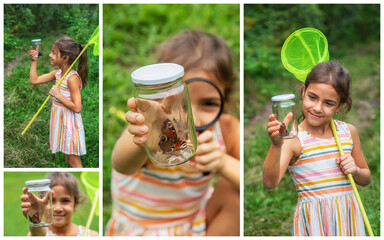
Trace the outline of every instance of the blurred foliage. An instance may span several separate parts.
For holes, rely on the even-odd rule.
[[[250,5],[246,4],[244,8],[244,185],[244,236],[282,236],[291,235],[292,231],[293,212],[297,201],[297,193],[290,175],[286,173],[278,187],[272,190],[267,190],[264,186],[262,180],[262,166],[270,146],[270,139],[266,130],[269,115],[272,111],[271,96],[286,93],[299,93],[302,85],[293,75],[285,70],[281,62],[280,55],[281,48],[286,38],[297,29],[305,27],[315,27],[324,33],[328,40],[329,45],[330,59],[340,61],[350,72],[352,79],[352,95],[353,103],[351,111],[345,116],[335,117],[352,124],[358,129],[363,151],[372,175],[372,181],[370,185],[364,188],[358,187],[360,194],[375,235],[380,236],[380,37],[380,4],[264,4]]]
[[[26,236],[29,231],[28,226],[28,222],[22,214],[21,208],[20,206],[21,202],[20,198],[23,193],[22,190],[25,186],[25,182],[31,180],[43,179],[51,172],[4,172],[4,217],[4,236]],[[80,176],[81,172],[69,172],[77,178],[81,196],[86,200],[78,206],[75,211],[72,218],[72,222],[76,224],[85,226],[87,222],[92,205],[90,204],[91,200],[87,197],[85,189],[80,180]],[[99,231],[99,217],[95,214],[89,228],[97,232]]]
[[[98,4],[10,4],[4,4],[4,50],[5,54],[4,58],[5,62],[17,56],[15,50],[25,49],[25,45],[29,47],[31,39],[39,38],[43,39],[44,45],[44,37],[61,32],[65,32],[74,39],[82,43],[86,43],[93,30],[99,23]]]
[[[134,86],[131,81],[131,72],[141,66],[156,63],[156,49],[160,43],[164,42],[171,36],[188,29],[205,31],[220,36],[226,41],[232,52],[235,72],[239,72],[240,52],[240,4],[150,4],[112,5],[104,4],[103,9],[103,116],[103,165],[104,215],[103,220],[105,224],[109,220],[111,213],[110,181],[111,167],[110,158],[113,147],[120,134],[127,128],[127,123],[117,117],[119,113],[123,115],[128,111],[127,99],[134,96]],[[233,113],[239,115],[239,80],[232,98],[236,100],[233,105],[238,110]]]
[[[54,43],[57,39],[66,35],[71,37],[78,42],[85,45],[99,23],[98,10],[98,5],[66,5],[62,4],[56,5],[32,4],[5,4],[4,9],[4,19],[5,27],[4,37],[10,36],[20,44],[4,40],[5,56],[4,93],[4,167],[68,167],[63,153],[51,154],[49,147],[49,125],[51,101],[47,104],[23,136],[20,135],[24,129],[47,97],[49,90],[54,83],[35,85],[29,83],[29,73],[31,62],[28,54],[32,38],[42,38],[42,55],[38,60],[37,72],[41,75],[52,71],[53,69],[49,62],[49,54]],[[89,70],[88,85],[81,91],[82,99],[82,115],[85,131],[87,154],[81,157],[84,167],[98,167],[99,163],[99,56],[93,56],[92,46],[87,49]],[[30,22],[26,22],[28,27],[23,26],[24,16],[19,16],[20,12],[27,11],[31,16]],[[51,22],[52,13],[56,14],[58,23]],[[36,22],[32,19],[40,19]]]

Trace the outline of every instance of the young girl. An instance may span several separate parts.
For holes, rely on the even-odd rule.
[[[200,134],[197,138],[198,144],[195,157],[187,163],[174,167],[161,168],[150,162],[146,155],[143,145],[147,140],[146,135],[149,131],[148,126],[144,125],[144,116],[137,112],[137,108],[134,98],[129,98],[128,105],[132,110],[127,112],[126,118],[129,123],[128,131],[124,131],[120,138],[116,143],[112,155],[112,164],[113,168],[111,189],[113,201],[113,211],[107,227],[106,235],[239,235],[240,222],[239,185],[239,176],[240,172],[239,161],[240,156],[239,135],[239,120],[227,114],[223,114],[214,126]],[[228,103],[233,84],[236,79],[236,75],[233,71],[230,51],[223,39],[207,33],[195,31],[185,31],[172,37],[161,46],[158,62],[170,62],[179,64],[184,67],[185,74],[183,80],[194,78],[204,78],[215,83],[224,94],[226,102]],[[221,176],[215,186],[213,195],[210,187],[212,176],[216,171]],[[200,87],[189,88],[190,95],[200,95],[205,90]],[[194,122],[204,122],[202,115],[194,112]],[[202,103],[191,101],[192,109]],[[211,172],[211,174],[201,174],[204,172]]]
[[[78,73],[72,68],[57,88],[54,84],[49,93],[52,97],[52,103],[50,123],[50,148],[53,154],[60,151],[65,154],[65,158],[70,167],[82,167],[80,156],[86,154],[86,150],[83,124],[80,112],[82,107],[80,90],[86,85],[88,77],[88,63],[86,51],[79,57]],[[51,66],[58,66],[61,70],[55,70],[49,73],[38,76],[37,71],[37,55],[39,46],[35,51],[31,46],[29,55],[32,61],[29,80],[31,84],[40,84],[56,80],[56,85],[68,69],[82,50],[83,46],[77,43],[69,37],[64,37],[57,40],[52,47],[52,52],[49,54]]]
[[[52,190],[52,205],[53,217],[52,224],[48,227],[34,228],[30,228],[29,236],[83,236],[85,230],[84,226],[77,225],[72,222],[72,216],[78,205],[83,201],[79,191],[77,179],[72,174],[61,172],[54,172],[46,176],[46,178],[51,180],[50,187]],[[31,206],[31,200],[27,194],[27,188],[23,188],[23,194],[21,197],[22,204],[21,205],[23,215],[27,218],[28,211]],[[98,236],[98,233],[92,230],[88,230],[87,236]]]
[[[336,236],[365,235],[364,222],[350,183],[346,175],[351,174],[358,185],[365,186],[371,182],[371,175],[362,152],[359,136],[355,127],[342,121],[334,121],[345,155],[340,156],[331,128],[331,118],[337,113],[343,109],[347,112],[350,110],[352,101],[350,97],[350,77],[348,71],[339,63],[331,61],[317,64],[307,77],[302,90],[302,111],[304,119],[299,125],[298,137],[290,140],[284,140],[278,136],[281,123],[276,120],[274,115],[269,116],[268,130],[272,143],[263,167],[263,181],[266,187],[271,189],[278,185],[287,167],[298,190],[299,200],[294,213],[293,230],[293,236]]]

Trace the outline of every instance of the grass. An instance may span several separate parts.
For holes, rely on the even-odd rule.
[[[27,221],[22,214],[20,205],[21,203],[20,197],[22,194],[22,188],[25,187],[25,181],[31,180],[42,179],[49,173],[45,172],[4,172],[4,223],[4,236],[26,236],[29,230]],[[79,205],[74,214],[72,220],[76,224],[85,226],[91,209],[90,199],[89,201],[88,197],[84,204]],[[90,229],[94,230],[98,232],[99,228],[99,217],[94,214]],[[71,172],[79,181],[81,172]],[[84,186],[80,184],[81,191],[82,195],[85,195]]]
[[[270,145],[270,139],[266,131],[267,117],[272,111],[269,99],[259,99],[253,95],[245,95],[245,99],[253,97],[253,101],[245,101],[245,114],[246,118],[244,129],[245,133],[244,158],[244,236],[290,236],[292,231],[293,212],[297,202],[297,193],[290,175],[286,173],[278,187],[272,190],[267,190],[264,186],[262,180],[262,166]],[[353,107],[348,115],[340,118],[344,121],[351,123],[357,128],[362,145],[362,149],[372,175],[372,183],[366,187],[357,187],[373,230],[376,236],[380,236],[380,103],[380,90],[379,44],[374,44],[353,47],[360,50],[356,52],[337,46],[330,50],[332,59],[341,59],[344,66],[349,70],[352,77],[352,91]],[[299,83],[291,76],[284,79],[267,79],[276,85],[281,82],[281,93],[285,93],[287,89],[295,89]],[[248,77],[245,81],[245,86],[251,86],[258,82]],[[255,91],[257,96],[257,92],[262,90],[256,86],[249,92]]]
[[[27,53],[29,52],[30,40],[26,39],[22,49],[17,51],[18,60],[12,70],[4,74],[4,166],[9,168],[30,167],[69,167],[64,158],[64,153],[51,154],[49,147],[49,125],[51,101],[48,102],[23,136],[21,133],[48,96],[49,90],[54,82],[38,85],[33,85],[29,83],[29,71],[31,62]],[[82,99],[82,116],[85,130],[85,134],[87,149],[87,154],[81,157],[82,161],[84,167],[93,168],[98,167],[99,157],[99,94],[99,89],[98,72],[94,78],[89,80],[89,84],[81,91]],[[38,61],[38,74],[47,73],[55,69],[49,63],[49,54],[54,41],[63,35],[52,35],[45,37],[42,49],[43,55]],[[91,56],[91,49],[88,54],[90,71],[98,70],[98,58]]]
[[[127,122],[118,118],[115,109],[124,115],[128,110],[127,99],[134,96],[134,86],[131,81],[130,76],[131,72],[137,68],[156,62],[156,47],[170,36],[187,29],[201,30],[222,36],[232,50],[235,71],[239,72],[240,47],[240,9],[238,4],[150,4],[112,5],[104,4],[103,9],[103,111],[103,157],[104,215],[103,222],[104,226],[109,219],[112,211],[110,191],[111,172],[112,168],[110,161],[111,152],[116,141],[127,126]],[[239,91],[235,90],[234,97],[237,101],[237,109],[239,109]]]

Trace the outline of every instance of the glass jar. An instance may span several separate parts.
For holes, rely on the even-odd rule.
[[[33,39],[32,42],[33,45],[35,45],[34,49],[36,50],[36,49],[39,45],[38,55],[34,56],[37,58],[42,56],[41,49],[41,39]]]
[[[296,116],[296,112],[295,95],[293,94],[285,94],[281,95],[274,96],[270,99],[273,101],[273,113],[275,114],[275,118],[281,123],[278,136],[282,138],[293,138],[297,136],[298,128],[297,120]]]
[[[144,124],[149,127],[149,132],[146,136],[148,141],[143,145],[150,160],[157,165],[163,167],[179,165],[187,161],[193,157],[197,148],[196,134],[187,85],[181,80],[184,73],[184,68],[178,64],[170,63],[160,63],[142,67],[134,71],[131,75],[132,81],[135,85],[136,89],[135,99],[138,112],[144,116],[145,120]]]
[[[50,179],[43,179],[41,180],[34,180],[25,182],[26,186],[28,189],[27,194],[29,201],[31,205],[29,208],[28,215],[29,225],[32,227],[47,227],[51,225],[53,217],[52,204],[52,192],[50,188]]]

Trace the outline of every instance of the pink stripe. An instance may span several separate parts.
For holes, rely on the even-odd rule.
[[[179,204],[179,205],[188,203],[193,202],[202,198],[205,194],[205,192],[201,193],[203,194],[198,196],[197,197],[185,200],[177,200],[165,199],[163,200],[155,198],[151,198],[145,195],[139,194],[140,193],[135,193],[131,191],[126,188],[119,187],[118,189],[120,193],[124,193],[128,195],[144,199],[151,202],[158,203],[162,203]],[[119,181],[118,178],[119,177],[114,176],[112,176],[113,181],[116,182],[117,185]]]
[[[320,171],[307,174],[305,174],[295,175],[296,179],[300,179],[312,177],[318,176],[324,174],[336,173],[340,173],[341,171],[341,169],[339,168],[335,168],[335,169]]]

